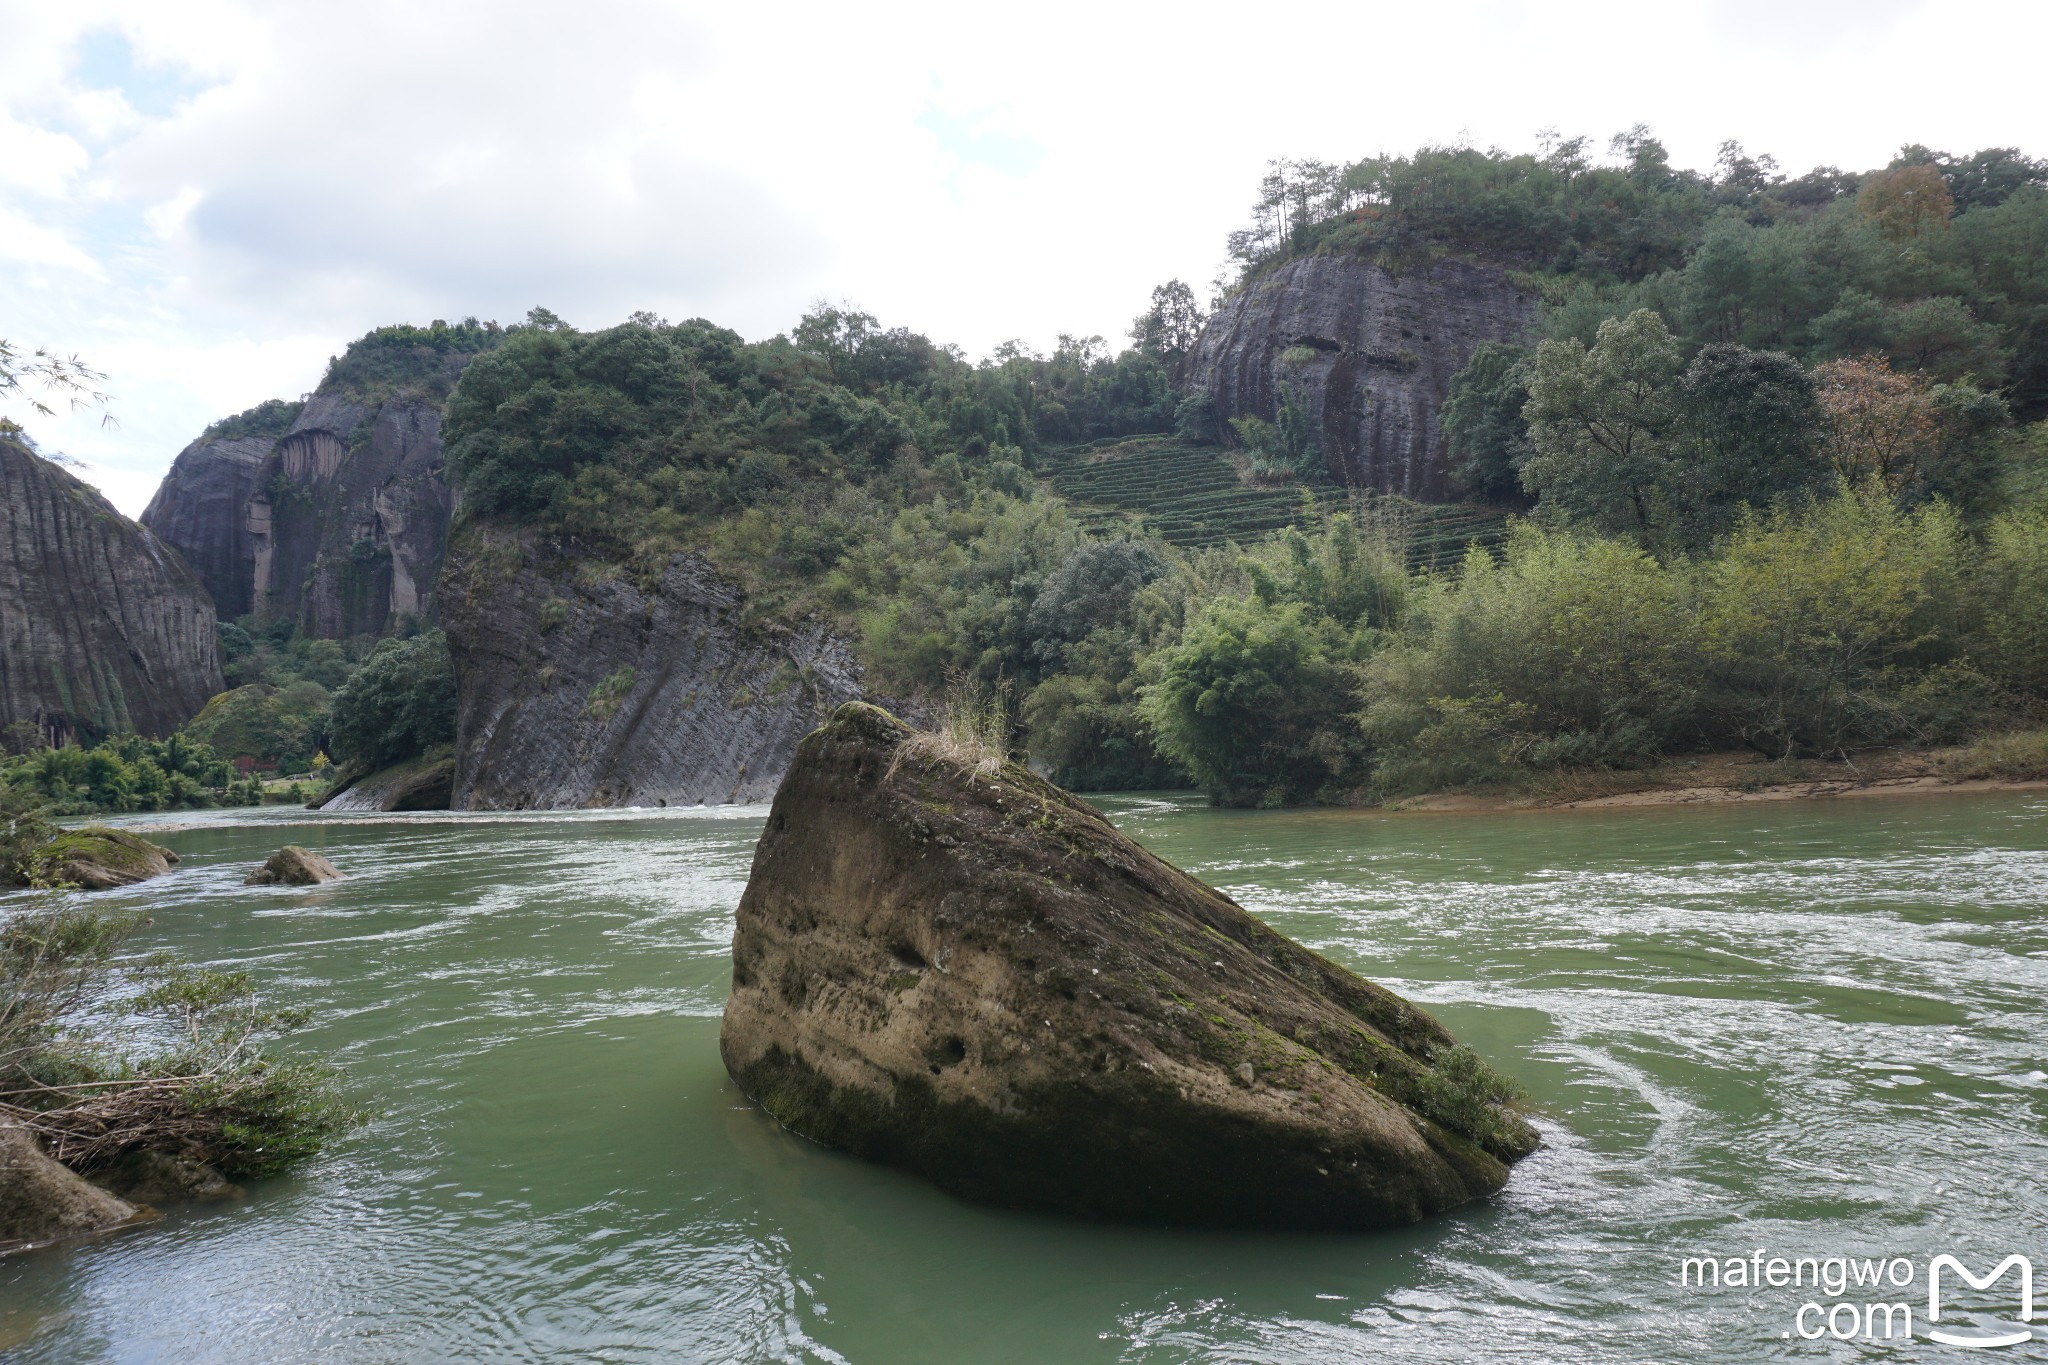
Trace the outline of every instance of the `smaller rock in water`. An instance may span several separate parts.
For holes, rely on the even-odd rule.
[[[245,878],[245,885],[313,885],[340,879],[344,876],[326,859],[299,846],[288,845],[277,851],[261,866]]]
[[[0,1251],[17,1250],[62,1238],[106,1230],[137,1218],[140,1211],[129,1203],[93,1185],[47,1155],[33,1133],[17,1124],[0,1125]]]

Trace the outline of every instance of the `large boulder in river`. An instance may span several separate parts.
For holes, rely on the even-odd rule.
[[[252,886],[269,885],[288,885],[297,886],[314,885],[341,879],[344,875],[327,859],[300,846],[287,845],[271,855],[264,863],[245,877],[244,884]]]
[[[88,1182],[46,1154],[32,1131],[15,1124],[0,1124],[0,1251],[113,1228],[136,1218],[140,1211],[131,1204]]]
[[[975,763],[872,706],[851,702],[803,741],[777,794],[738,913],[721,1052],[738,1085],[797,1134],[920,1173],[957,1194],[1002,1205],[1178,1225],[1367,1228],[1410,1222],[1497,1190],[1537,1136],[1503,1104],[1505,1084],[1422,1010],[1279,935],[1225,897],[1123,837],[1093,808],[1013,764]]]

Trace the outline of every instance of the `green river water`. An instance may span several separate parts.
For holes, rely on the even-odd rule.
[[[308,1169],[140,1230],[0,1261],[0,1354],[19,1361],[1480,1361],[2043,1358],[2048,1340],[1983,1354],[1898,1338],[1888,1347],[1787,1336],[1815,1288],[1681,1288],[1682,1256],[1903,1257],[1917,1278],[1874,1297],[1911,1302],[1923,1335],[1928,1259],[1948,1251],[1980,1273],[2009,1251],[2033,1256],[2048,1306],[2048,800],[2010,795],[1499,815],[1218,812],[1182,799],[1104,798],[1121,827],[1295,937],[1422,1003],[1529,1090],[1546,1140],[1498,1198],[1409,1231],[1353,1236],[1227,1235],[1097,1226],[982,1209],[784,1134],[726,1081],[716,1048],[732,921],[764,810],[325,817],[293,811],[211,813],[165,827],[184,864],[171,878],[103,898],[153,909],[144,944],[251,969],[319,1016],[306,1041],[338,1056],[381,1117]],[[288,840],[325,852],[350,879],[306,891],[242,888],[245,869]],[[1989,1331],[2017,1312],[2013,1278],[1946,1311],[1939,1326]]]

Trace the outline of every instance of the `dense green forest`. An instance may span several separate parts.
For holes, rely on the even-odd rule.
[[[1581,139],[1525,156],[1447,147],[1338,167],[1278,162],[1236,251],[1247,281],[1302,252],[1365,251],[1402,268],[1453,251],[1503,263],[1545,302],[1526,346],[1486,346],[1455,382],[1444,419],[1468,494],[1525,516],[1502,545],[1416,572],[1419,508],[1318,488],[1282,531],[1230,541],[1105,518],[1062,500],[1137,451],[1196,464],[1200,444],[1229,439],[1204,397],[1173,386],[1202,316],[1184,285],[1162,286],[1122,353],[1070,337],[1048,358],[1010,347],[981,363],[860,314],[822,308],[785,336],[752,345],[710,323],[651,319],[582,334],[543,314],[470,366],[450,397],[447,435],[469,515],[539,526],[567,552],[650,573],[675,549],[698,548],[745,588],[759,618],[820,613],[857,636],[878,687],[927,696],[968,678],[1014,699],[1020,745],[1068,784],[1093,787],[1192,779],[1230,802],[1354,800],[1735,746],[1781,761],[1883,744],[1936,744],[2035,719],[2044,679],[2037,567],[2047,546],[2041,429],[2025,425],[2048,396],[2048,168],[2006,148],[1956,158],[1912,147],[1881,171],[1786,177],[1729,145],[1712,175],[1681,170],[1639,129],[1596,166]],[[1252,450],[1245,478],[1316,474]],[[1168,432],[1177,446],[1110,438]]]
[[[4,751],[0,751],[0,797],[54,815],[159,810],[259,803],[262,799],[261,784],[238,775],[231,761],[207,745],[191,741],[181,733],[159,741],[128,734],[115,735],[91,744],[49,748],[33,725],[10,726]]]

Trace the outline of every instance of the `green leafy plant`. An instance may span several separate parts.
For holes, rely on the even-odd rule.
[[[1460,1045],[1441,1050],[1420,1073],[1403,1100],[1427,1117],[1489,1149],[1502,1145],[1514,1132],[1511,1108],[1526,1098],[1521,1086],[1486,1063],[1473,1049]]]
[[[335,755],[362,773],[412,758],[454,738],[456,694],[453,665],[444,634],[436,629],[408,639],[382,640],[333,698],[328,740]]]

